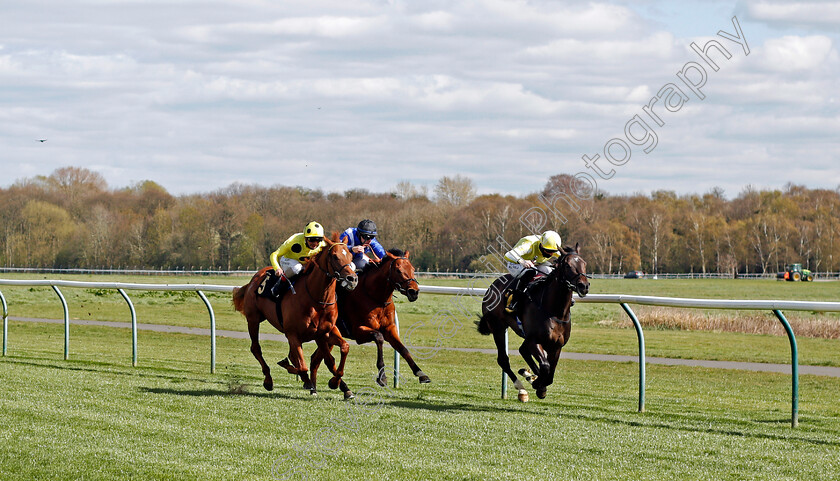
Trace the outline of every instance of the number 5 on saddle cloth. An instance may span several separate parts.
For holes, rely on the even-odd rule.
[[[257,294],[258,296],[267,298],[279,303],[284,293],[290,289],[294,295],[294,288],[291,281],[284,275],[278,276],[274,270],[269,270],[263,281],[257,289]]]

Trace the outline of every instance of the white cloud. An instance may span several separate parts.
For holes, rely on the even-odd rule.
[[[789,24],[793,23],[801,25],[824,27],[829,27],[835,30],[840,23],[840,2],[835,1],[809,2],[786,2],[760,0],[760,1],[747,1],[747,11],[750,17],[759,20],[777,23]]]
[[[220,43],[231,37],[240,36],[291,36],[337,38],[357,36],[372,33],[387,23],[383,17],[354,17],[319,16],[309,17],[282,18],[268,22],[240,22],[217,25],[188,26],[179,30],[186,37],[195,41]]]
[[[788,35],[780,38],[768,39],[764,45],[764,59],[769,68],[780,71],[798,71],[815,69],[827,60],[832,50],[832,40],[825,36],[813,36],[803,37]]]
[[[4,4],[4,29],[0,30],[0,84],[6,100],[0,115],[0,166],[7,184],[38,169],[40,175],[67,164],[101,168],[112,187],[151,178],[175,193],[213,190],[233,181],[294,184],[339,190],[357,186],[384,190],[400,179],[433,185],[442,175],[472,175],[480,190],[522,194],[539,189],[550,174],[584,170],[580,155],[597,152],[609,138],[622,135],[624,126],[665,82],[678,82],[674,74],[685,62],[698,59],[687,45],[714,38],[719,29],[730,31],[735,2],[680,2],[679,9],[658,0],[639,5],[624,1],[572,4],[541,1],[472,0],[467,2],[362,0],[358,2],[220,1],[163,2],[145,0],[72,4],[43,0],[40,15],[28,1],[12,0]],[[780,180],[771,173],[785,170],[784,156],[806,151],[814,165],[826,166],[822,179],[836,178],[828,161],[840,152],[837,35],[823,20],[833,18],[835,1],[813,22],[814,10],[763,1],[748,3],[749,16],[739,19],[753,51],[748,57],[735,44],[719,72],[708,71],[707,100],[693,99],[678,112],[667,114],[657,147],[650,155],[638,154],[603,189],[631,192],[656,187],[695,191],[697,186],[718,182],[720,172],[731,172],[732,184],[821,181],[810,171]],[[756,27],[759,16],[775,28]],[[753,169],[754,158],[764,162],[765,169]],[[822,148],[810,151],[799,138]],[[32,139],[50,138],[43,146]]]

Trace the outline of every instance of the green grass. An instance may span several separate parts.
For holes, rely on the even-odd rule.
[[[768,280],[706,280],[596,279],[591,282],[591,292],[666,296],[671,297],[840,301],[840,282],[791,283]],[[479,335],[473,325],[480,310],[480,299],[472,296],[460,297],[422,294],[416,303],[410,303],[401,295],[394,296],[404,340],[408,346],[475,347],[492,348],[492,338]],[[660,330],[647,328],[645,334],[647,355],[654,357],[784,363],[790,363],[790,348],[786,337],[719,332]],[[566,351],[632,355],[639,354],[636,334],[632,328],[616,328],[603,325],[601,321],[615,321],[626,317],[618,305],[579,303],[573,308],[573,329]],[[128,291],[135,305],[139,322],[205,328],[209,327],[209,317],[202,300],[193,292]],[[116,321],[130,321],[128,306],[118,293],[112,290],[63,288],[71,318]],[[60,301],[50,288],[0,286],[9,304],[10,316],[63,318]],[[243,277],[178,277],[47,275],[34,276],[3,274],[2,278],[57,278],[87,281],[95,280],[146,283],[243,285],[250,279]],[[797,337],[801,365],[840,366],[840,340],[813,339]],[[207,292],[214,310],[218,329],[246,331],[245,319],[231,307],[230,294]],[[421,284],[485,287],[490,280],[421,279]],[[840,313],[821,314],[787,311],[787,318],[840,320]],[[763,313],[768,323],[778,323],[772,313]],[[738,316],[739,312],[714,310],[711,314],[727,313]],[[9,337],[14,339],[16,327],[12,326]],[[273,329],[264,324],[264,333]]]
[[[140,368],[130,367],[129,330],[89,326],[74,326],[70,361],[62,360],[62,325],[15,323],[10,356],[0,358],[0,479],[37,480],[183,479],[187,480],[274,479],[272,474],[305,473],[309,479],[340,480],[384,479],[487,480],[517,479],[668,480],[835,479],[840,471],[840,406],[837,402],[840,379],[801,375],[800,428],[790,429],[790,379],[787,375],[648,365],[647,412],[637,413],[637,364],[561,360],[559,374],[546,399],[524,404],[499,398],[499,371],[493,355],[443,351],[419,364],[434,382],[420,386],[409,373],[398,390],[377,388],[373,383],[374,350],[353,345],[345,379],[358,395],[356,402],[345,403],[338,392],[326,390],[324,372],[318,397],[310,397],[292,377],[274,368],[275,390],[269,393],[261,388],[262,377],[245,340],[219,338],[216,375],[209,374],[208,337],[140,332]],[[262,347],[271,365],[287,354],[287,344],[266,341]],[[245,384],[245,394],[231,394],[232,388]]]

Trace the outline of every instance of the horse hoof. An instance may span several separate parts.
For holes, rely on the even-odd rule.
[[[339,385],[340,379],[336,377],[332,377],[328,383],[329,388],[333,390],[337,389]]]
[[[292,366],[288,358],[286,358],[276,363],[280,366],[288,370],[288,368],[289,370]]]
[[[385,387],[387,383],[387,379],[385,376],[381,376],[376,379],[376,382],[379,386],[384,387]]]
[[[538,377],[530,372],[529,370],[523,368],[518,371],[518,373],[522,376],[530,383],[532,383],[536,381]]]
[[[314,389],[310,389],[310,394],[311,396],[315,396],[317,395],[317,391]]]
[[[263,384],[264,388],[268,391],[272,391],[273,389],[273,380],[269,379],[266,379]]]
[[[419,377],[419,382],[422,384],[426,384],[431,382],[431,379],[425,374]]]
[[[344,393],[344,400],[350,400],[355,398],[355,395],[349,390]]]
[[[309,382],[305,383],[304,382],[303,388],[305,389],[309,389],[310,391],[314,391],[315,389],[311,383]]]
[[[518,398],[521,402],[525,403],[529,401],[529,395],[527,391],[523,389],[519,391]]]
[[[539,399],[543,399],[545,398],[547,394],[547,390],[543,389],[541,390],[537,390],[536,393]]]

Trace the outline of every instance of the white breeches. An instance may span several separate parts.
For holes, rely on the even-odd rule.
[[[515,262],[511,262],[507,261],[507,265],[506,266],[510,274],[515,278],[522,274],[526,268],[520,264]],[[551,266],[547,262],[543,262],[545,263],[535,265],[535,269],[544,274],[549,274],[552,270]]]
[[[285,257],[281,257],[278,262],[286,277],[291,278],[295,276],[300,273],[303,268],[303,264],[298,261],[297,260]]]

